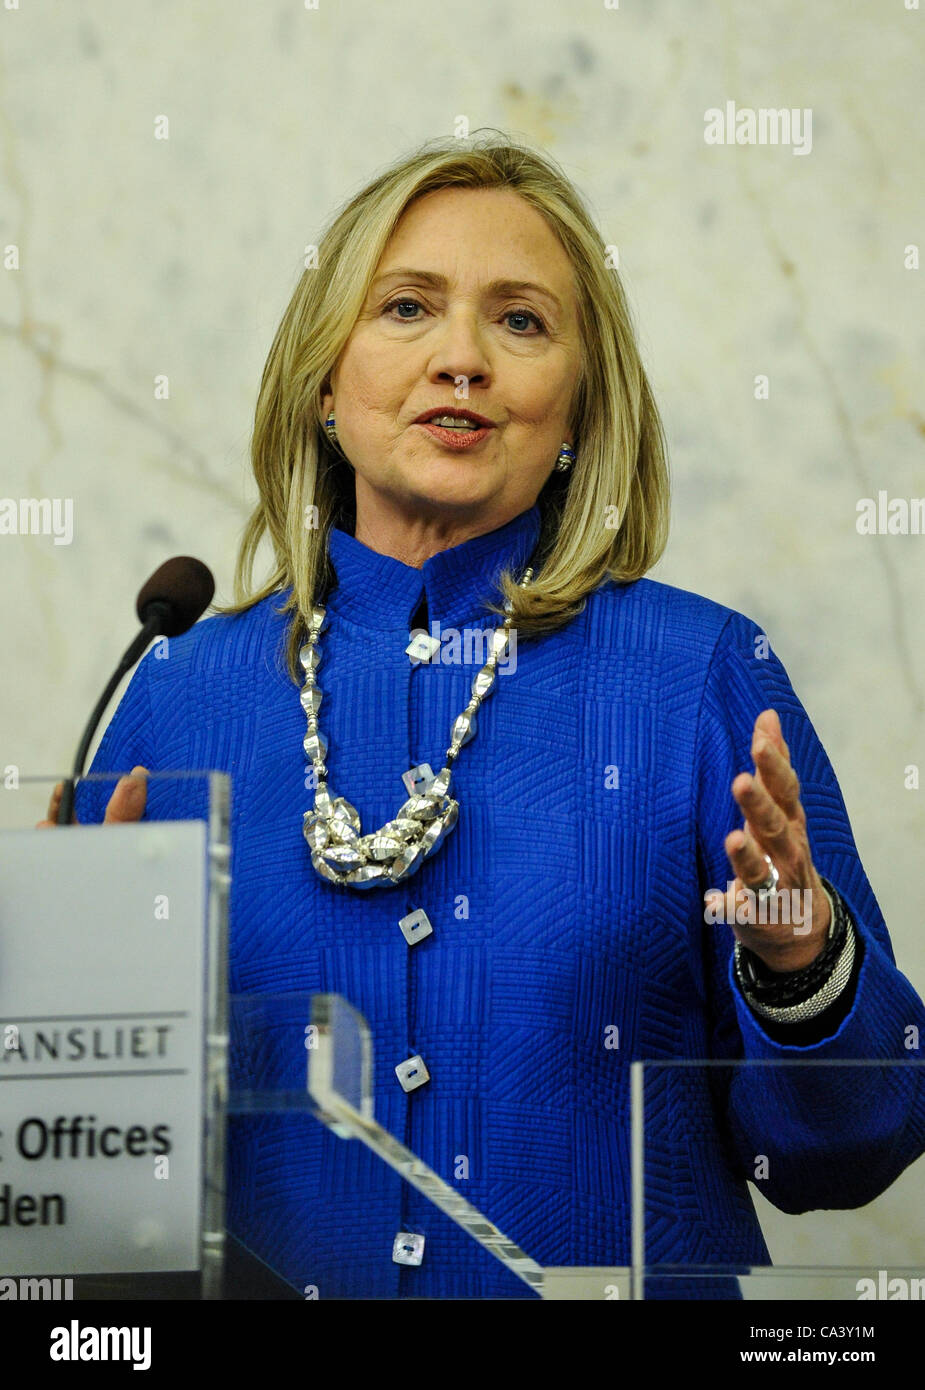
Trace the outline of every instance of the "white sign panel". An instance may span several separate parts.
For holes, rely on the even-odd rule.
[[[206,825],[199,821],[1,832],[0,837],[0,1277],[199,1269],[203,1150]]]

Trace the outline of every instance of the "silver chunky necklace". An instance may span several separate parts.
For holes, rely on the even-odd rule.
[[[314,808],[303,815],[303,831],[316,872],[330,883],[361,889],[396,885],[409,878],[442,843],[458,821],[459,803],[449,795],[452,776],[451,766],[461,749],[477,732],[476,714],[482,701],[494,688],[498,661],[506,651],[512,618],[510,601],[505,603],[506,619],[492,634],[488,661],[472,679],[470,703],[454,720],[445,764],[436,777],[427,763],[408,770],[401,776],[408,796],[393,818],[377,830],[364,836],[357,808],[329,789],[324,761],[329,745],[319,726],[318,713],[323,695],[316,676],[321,659],[319,639],[329,622],[324,606],[313,605],[306,641],[298,654],[305,676],[300,699],[307,718],[307,732],[302,745],[315,774]],[[533,568],[528,568],[518,585],[525,589],[533,578]]]

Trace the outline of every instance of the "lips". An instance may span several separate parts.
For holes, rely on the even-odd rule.
[[[444,421],[452,420],[459,423],[449,424],[443,423],[439,428],[462,430],[468,427],[474,430],[484,430],[494,428],[495,424],[489,419],[469,410],[456,407],[440,407],[431,409],[421,414],[413,423],[420,424],[429,424],[438,419]]]
[[[459,452],[476,449],[491,436],[494,426],[493,422],[481,423],[485,418],[461,410],[447,411],[431,410],[420,421],[414,422],[415,426],[426,432],[438,445],[453,452]]]

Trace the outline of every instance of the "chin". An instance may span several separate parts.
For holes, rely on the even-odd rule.
[[[488,470],[477,470],[471,462],[451,460],[449,466],[417,468],[413,475],[404,477],[401,481],[410,497],[428,501],[435,505],[458,506],[462,507],[477,505],[494,496],[498,490],[498,481]]]

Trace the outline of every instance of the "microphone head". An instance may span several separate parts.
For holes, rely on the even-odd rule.
[[[182,556],[169,559],[156,570],[141,588],[136,603],[136,612],[142,625],[150,618],[154,604],[168,607],[158,631],[166,637],[178,636],[185,632],[195,623],[211,602],[215,589],[214,578],[206,565],[193,557]]]

